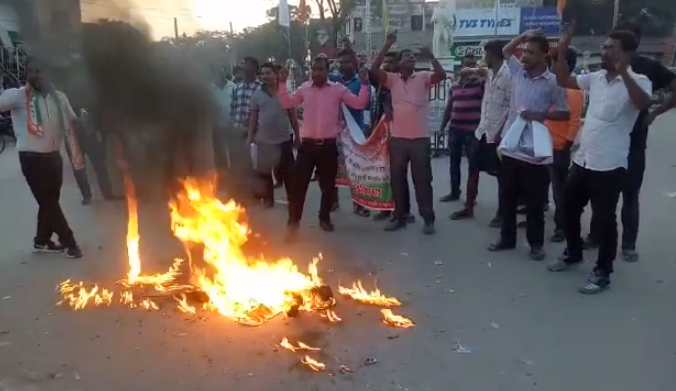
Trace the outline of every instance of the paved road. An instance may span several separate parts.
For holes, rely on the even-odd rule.
[[[628,265],[619,260],[611,291],[597,297],[583,297],[574,291],[587,275],[589,265],[567,275],[547,274],[543,264],[528,260],[524,236],[518,251],[494,257],[483,249],[497,233],[486,227],[496,205],[494,180],[483,180],[476,221],[452,222],[444,217],[452,207],[438,204],[438,235],[426,238],[419,231],[420,224],[403,232],[384,234],[379,223],[366,221],[342,211],[334,218],[339,231],[327,235],[312,227],[318,192],[314,188],[302,241],[290,247],[280,244],[285,212],[252,210],[253,221],[265,227],[264,233],[278,253],[290,255],[301,264],[320,251],[324,254],[321,270],[328,283],[377,279],[382,290],[406,301],[400,312],[414,319],[418,325],[409,331],[387,328],[379,323],[377,309],[341,301],[337,309],[345,324],[329,327],[310,314],[294,320],[276,320],[259,328],[247,328],[210,313],[200,320],[168,310],[151,313],[115,308],[73,312],[55,305],[54,285],[67,278],[111,284],[125,273],[124,242],[124,204],[96,203],[88,207],[79,206],[77,191],[69,176],[62,201],[87,257],[76,262],[56,256],[37,256],[28,252],[34,226],[35,205],[18,171],[17,159],[11,150],[0,155],[0,299],[0,378],[0,391],[226,390],[411,390],[506,391],[631,390],[660,391],[673,390],[676,384],[676,212],[676,200],[665,195],[676,190],[676,113],[662,117],[651,132],[648,167],[643,194],[643,223],[640,241],[641,263]],[[163,268],[178,251],[169,238],[168,219],[163,205],[141,205],[142,252],[148,268]],[[283,336],[295,337],[324,348],[319,356],[334,371],[343,363],[355,369],[355,374],[310,373],[297,365],[298,356],[274,347]],[[447,190],[447,159],[435,159],[436,192],[439,196]],[[548,245],[549,260],[561,252],[561,245]],[[360,367],[365,358],[378,358],[376,365]],[[456,352],[457,341],[472,353]]]

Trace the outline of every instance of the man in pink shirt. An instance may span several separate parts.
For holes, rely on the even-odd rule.
[[[417,60],[426,59],[431,60],[433,72],[415,72],[416,58],[410,50],[400,51],[399,73],[386,72],[380,69],[385,56],[396,41],[396,32],[387,35],[385,44],[371,66],[371,72],[377,75],[383,85],[390,89],[393,108],[393,119],[391,124],[389,145],[390,161],[390,174],[395,204],[394,219],[386,228],[387,231],[396,231],[406,226],[407,176],[408,166],[410,162],[414,187],[420,214],[424,221],[423,233],[429,235],[435,232],[435,217],[433,206],[430,130],[428,115],[430,109],[429,98],[430,87],[446,78],[446,72],[427,47],[421,49]]]
[[[330,214],[334,199],[335,180],[338,167],[337,137],[342,129],[341,112],[341,103],[345,103],[348,107],[361,110],[365,109],[369,102],[369,83],[368,72],[364,69],[359,72],[362,85],[358,95],[354,95],[342,84],[328,81],[328,62],[326,58],[318,57],[313,60],[311,71],[311,81],[305,82],[293,93],[288,92],[286,81],[289,72],[284,68],[280,73],[280,82],[278,94],[283,108],[291,109],[302,104],[304,108],[304,120],[300,132],[301,144],[298,149],[295,166],[292,173],[289,203],[288,228],[289,240],[298,229],[301,218],[308,187],[315,168],[321,191],[321,198],[319,214],[320,226],[324,231],[330,232],[335,230],[330,218]]]

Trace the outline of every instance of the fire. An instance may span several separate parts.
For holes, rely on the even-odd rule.
[[[301,362],[312,370],[317,372],[326,370],[326,366],[325,364],[320,362],[313,359],[307,355],[306,354],[302,360],[301,358]]]
[[[300,341],[297,342],[297,346],[295,346],[291,343],[289,341],[286,337],[280,342],[279,346],[283,347],[284,348],[293,352],[302,351],[318,351],[322,350],[320,348],[312,347]]]
[[[129,264],[128,280],[131,284],[135,283],[141,271],[141,264],[139,252],[139,245],[140,237],[138,231],[138,203],[135,194],[135,189],[131,179],[128,175],[124,175],[124,184],[128,210],[128,214],[127,235],[126,239],[128,260]]]
[[[396,307],[401,306],[401,302],[397,299],[393,297],[388,297],[383,295],[378,288],[376,288],[370,292],[363,288],[362,282],[359,279],[357,282],[352,284],[352,288],[347,288],[339,285],[339,293],[362,303],[376,305],[384,307]]]
[[[390,309],[381,309],[381,313],[383,317],[382,322],[387,325],[395,327],[404,328],[410,328],[415,326],[415,323],[411,320],[403,316],[394,314]]]
[[[112,302],[114,294],[106,289],[102,289],[95,285],[88,289],[85,287],[83,282],[79,282],[78,284],[72,284],[69,279],[58,285],[57,289],[64,299],[58,304],[67,303],[74,309],[79,310],[85,308],[88,304],[92,304],[95,306],[106,305],[110,305]]]

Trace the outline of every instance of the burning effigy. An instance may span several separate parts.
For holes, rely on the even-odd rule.
[[[129,272],[112,287],[106,287],[67,280],[58,285],[57,290],[61,298],[58,304],[78,310],[96,307],[119,305],[132,309],[159,310],[168,301],[178,311],[193,315],[200,311],[215,312],[243,325],[258,326],[278,316],[294,317],[300,312],[315,312],[333,324],[343,321],[335,312],[336,300],[333,291],[319,276],[318,265],[322,256],[315,257],[304,272],[289,258],[272,260],[244,255],[242,248],[250,232],[242,218],[245,210],[233,201],[221,203],[212,182],[186,178],[183,182],[183,190],[170,202],[171,226],[174,236],[184,243],[202,245],[204,264],[200,266],[189,259],[177,258],[165,273],[152,274],[144,270],[139,251],[138,204],[130,179],[125,181],[128,211],[126,242]],[[349,287],[338,286],[338,293],[361,303],[382,307],[382,323],[393,327],[408,328],[414,325],[412,320],[392,313],[391,308],[401,306],[399,299],[386,296],[377,289],[368,292],[358,280]],[[285,339],[280,346],[294,352],[299,351],[306,353],[317,349],[298,342],[295,346]],[[314,371],[324,370],[326,366],[305,354],[301,362]],[[190,267],[180,267],[188,262]]]

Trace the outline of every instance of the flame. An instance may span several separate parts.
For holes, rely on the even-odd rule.
[[[312,347],[300,341],[297,342],[297,346],[295,346],[291,343],[289,341],[286,337],[280,342],[279,346],[283,347],[284,348],[293,352],[302,351],[318,351],[322,350],[320,348]]]
[[[306,354],[302,360],[301,358],[301,363],[302,363],[307,366],[312,370],[317,372],[326,370],[326,366],[325,364],[320,362],[313,359],[307,355]]]
[[[402,316],[394,314],[390,309],[381,309],[381,313],[383,317],[382,323],[395,327],[404,328],[410,328],[415,326],[415,324],[412,320]]]
[[[389,297],[382,295],[380,290],[377,288],[370,292],[363,288],[362,282],[359,280],[355,283],[353,283],[351,288],[347,288],[339,285],[339,293],[362,303],[376,305],[386,307],[396,307],[401,306],[401,302],[397,299],[393,297]]]
[[[58,285],[57,289],[63,298],[58,304],[60,305],[66,303],[74,309],[79,310],[84,308],[91,302],[94,306],[107,305],[111,305],[114,294],[108,290],[100,288],[96,285],[94,285],[89,289],[87,289],[82,281],[77,284],[72,284],[70,280],[67,280]]]
[[[141,262],[139,252],[139,244],[140,238],[138,230],[138,203],[135,194],[135,188],[129,175],[124,175],[124,183],[128,212],[127,236],[126,238],[128,262],[129,266],[128,279],[129,283],[134,284],[141,272]]]

